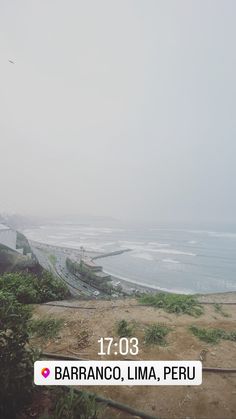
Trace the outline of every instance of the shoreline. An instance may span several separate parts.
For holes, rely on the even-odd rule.
[[[130,281],[132,280],[125,280],[116,276],[105,271],[104,272],[109,274],[112,282],[116,283],[120,283],[118,284],[121,285],[123,291],[128,293],[132,295],[132,293],[134,293],[138,291],[143,292],[151,293],[156,292],[154,293],[159,293],[163,292],[170,293],[170,291],[164,291],[159,288],[152,287],[147,285],[142,285],[136,282]]]
[[[131,281],[122,279],[113,275],[110,275],[112,281],[120,282],[120,284],[125,292],[130,293],[130,290],[133,289],[136,291],[151,293],[161,293],[170,294],[189,295],[194,296],[199,298],[201,302],[208,301],[210,296],[212,302],[216,303],[220,302],[224,303],[225,302],[229,303],[230,302],[235,303],[236,299],[236,291],[216,292],[212,292],[204,294],[194,293],[186,293],[174,291],[165,290],[158,288],[153,287],[139,284]],[[230,301],[233,296],[234,300]]]
[[[218,297],[223,297],[227,302],[231,295],[236,298],[236,291],[211,292],[203,294],[191,292],[189,293],[185,292],[179,292],[176,290],[166,290],[153,286],[138,283],[129,279],[125,279],[121,278],[103,270],[106,274],[110,275],[112,283],[119,283],[124,291],[131,296],[137,291],[141,292],[154,293],[182,294],[186,295],[199,296],[204,302],[204,298],[212,297],[217,303]],[[60,246],[53,244],[45,243],[34,240],[28,240],[30,245],[30,242],[35,245],[45,248],[54,248],[59,249],[66,253],[70,251],[76,253],[80,258],[81,254],[81,250],[78,248],[74,248],[70,247]],[[92,260],[98,256],[102,256],[103,253],[91,250],[84,250],[84,254]]]
[[[117,283],[119,282],[123,290],[129,294],[132,295],[135,290],[142,292],[146,292],[151,293],[151,292],[162,293],[160,292],[169,293],[178,293],[177,291],[172,291],[164,290],[154,286],[153,287],[148,285],[138,283],[129,279],[124,279],[117,276],[109,272],[107,272],[102,268],[103,272],[109,275],[113,283]],[[80,255],[80,249],[78,248],[69,247],[61,246],[53,244],[45,243],[34,240],[27,240],[31,243],[42,248],[50,249],[51,248],[59,249],[67,253],[69,251],[76,253]],[[89,250],[84,249],[84,256],[86,256],[92,260],[100,259],[106,257],[105,254],[106,253]],[[124,250],[128,251],[129,249]]]

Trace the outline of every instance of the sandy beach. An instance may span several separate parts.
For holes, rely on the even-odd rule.
[[[214,303],[221,303],[225,304],[230,303],[235,304],[236,302],[236,291],[231,291],[233,292],[220,293],[198,294],[192,294],[190,295],[195,295],[197,296],[199,301],[205,303],[205,302]],[[138,291],[144,293],[172,293],[170,292],[164,291],[160,289],[141,285],[138,284],[130,281],[126,281],[113,276],[111,276],[112,281],[117,282],[115,283],[120,282],[121,287],[122,285],[123,290],[129,294],[133,291],[133,292]]]

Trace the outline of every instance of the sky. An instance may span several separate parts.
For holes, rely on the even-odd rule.
[[[0,0],[0,210],[24,214],[53,216],[73,214],[89,214],[114,217],[120,219],[156,222],[236,222],[236,114],[236,48],[236,2],[228,0],[101,0],[97,1],[63,0]]]

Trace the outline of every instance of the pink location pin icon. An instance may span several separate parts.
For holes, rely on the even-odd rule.
[[[49,376],[50,372],[49,368],[43,368],[41,371],[41,373],[45,379],[46,378]]]

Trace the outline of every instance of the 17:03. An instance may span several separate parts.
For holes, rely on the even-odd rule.
[[[118,342],[114,342],[114,338],[112,337],[107,337],[105,338],[101,337],[98,341],[98,342],[100,346],[100,350],[97,355],[112,355],[110,354],[119,355],[117,354],[124,355],[137,355],[139,351],[138,346],[138,340],[136,337],[128,338],[124,337],[120,338]],[[114,348],[118,349],[116,350],[118,351],[114,351]]]

